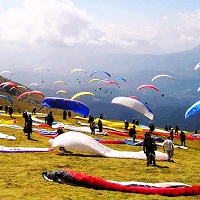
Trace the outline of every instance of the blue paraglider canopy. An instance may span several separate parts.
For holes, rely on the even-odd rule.
[[[89,108],[84,103],[77,101],[68,99],[52,97],[46,97],[43,101],[43,106],[50,107],[48,108],[53,108],[65,110],[70,110],[81,115],[83,115],[88,116],[89,112]]]
[[[189,108],[188,109],[185,114],[185,119],[186,119],[190,116],[194,114],[199,111],[200,111],[200,101],[199,101],[194,104]]]
[[[4,95],[0,95],[0,97],[1,97],[8,100],[8,102],[9,100],[12,105],[13,103],[13,101],[8,97]]]

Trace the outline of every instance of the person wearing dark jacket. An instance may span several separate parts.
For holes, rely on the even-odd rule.
[[[51,128],[53,121],[54,123],[54,118],[52,114],[52,111],[50,111],[47,117],[47,123]]]
[[[32,138],[30,136],[32,132],[32,120],[31,115],[28,115],[28,119],[25,126],[27,134],[27,139],[29,140]]]
[[[133,142],[135,142],[137,131],[136,133],[136,128],[135,123],[132,128],[129,129],[129,136],[133,138]]]
[[[151,163],[152,161],[153,163],[153,165],[156,166],[155,152],[157,149],[157,147],[154,140],[151,137],[150,133],[145,133],[145,137],[143,143],[143,150],[146,155],[147,159],[147,165],[148,167]]]
[[[101,119],[99,117],[98,124],[99,132],[103,132],[103,125]]]
[[[186,137],[184,132],[182,130],[180,134],[181,146],[186,146],[186,142],[184,141],[186,141]]]

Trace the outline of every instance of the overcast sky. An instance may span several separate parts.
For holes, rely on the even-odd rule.
[[[109,50],[109,52],[126,53],[147,53],[158,54],[158,52],[164,53],[168,53],[192,49],[200,44],[200,0],[0,0],[0,46],[1,60],[0,64],[10,64],[12,59],[12,65],[17,64],[18,60],[23,58],[25,63],[29,61],[30,65],[38,64],[36,61],[44,60],[43,53],[50,49],[49,57],[59,55],[66,47],[69,52],[74,48],[84,51],[86,47],[90,51],[100,49],[103,51]]]

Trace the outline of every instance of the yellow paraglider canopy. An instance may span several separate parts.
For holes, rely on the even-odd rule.
[[[80,92],[71,97],[71,100],[73,100],[78,97],[85,95],[90,95],[95,96],[93,93],[89,92]]]

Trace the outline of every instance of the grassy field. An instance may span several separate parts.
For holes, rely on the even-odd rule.
[[[119,181],[139,181],[156,183],[157,182],[167,182],[172,181],[186,183],[184,184],[196,185],[200,184],[199,166],[200,160],[199,141],[185,141],[189,150],[175,149],[174,163],[170,163],[165,161],[157,161],[157,167],[150,166],[146,168],[146,161],[144,160],[111,158],[99,157],[74,151],[74,149],[71,154],[62,154],[57,147],[52,152],[44,153],[1,153],[0,159],[1,165],[1,174],[0,183],[1,191],[0,196],[2,200],[19,199],[31,199],[35,200],[48,199],[55,200],[66,199],[85,199],[89,200],[94,199],[113,199],[117,200],[126,199],[133,199],[137,200],[146,199],[163,200],[172,198],[158,195],[146,195],[130,193],[102,190],[98,190],[75,186],[71,186],[47,181],[42,178],[42,172],[45,171],[61,169],[69,169],[76,171],[83,172],[87,174],[103,178],[103,179]],[[27,140],[27,139],[22,130],[13,129],[6,127],[0,127],[0,132],[10,135],[15,135],[17,139],[13,141],[2,139],[0,141],[2,146],[23,147],[50,147],[49,138],[43,137],[33,131],[32,138],[35,140]],[[129,145],[119,144],[106,145],[113,149],[128,151],[140,151],[142,147],[134,147]],[[111,135],[107,136],[98,136],[100,139],[125,139],[124,137]],[[52,110],[56,121],[60,121],[63,122],[61,112]],[[200,196],[195,196],[187,197],[182,196],[174,198],[178,200],[183,199],[200,199]],[[23,126],[24,122],[24,118],[17,118],[17,125]],[[75,124],[76,120],[72,118],[67,120],[63,123]],[[179,140],[175,139],[174,144],[180,144]],[[162,147],[158,147],[158,151],[162,151]],[[9,117],[4,119],[8,121]]]

